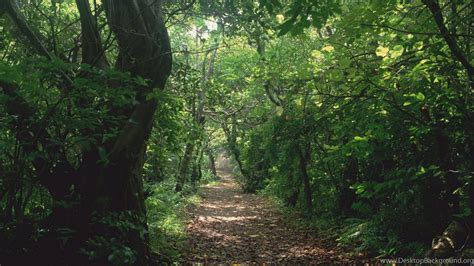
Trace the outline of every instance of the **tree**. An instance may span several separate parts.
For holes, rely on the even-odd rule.
[[[54,85],[61,94],[57,104],[69,109],[84,109],[95,101],[93,96],[85,95],[78,96],[83,88],[79,84],[85,77],[91,79],[112,70],[130,74],[130,82],[114,79],[99,86],[108,86],[104,90],[113,91],[129,85],[129,92],[133,94],[133,103],[118,107],[111,104],[107,98],[103,99],[108,106],[107,115],[115,120],[113,124],[107,123],[92,128],[68,132],[76,137],[82,137],[97,145],[81,145],[74,151],[78,159],[72,163],[68,156],[67,142],[56,145],[47,142],[56,136],[50,136],[52,129],[42,123],[56,112],[55,105],[45,112],[38,124],[29,124],[21,127],[21,121],[33,119],[35,107],[17,93],[23,85],[18,81],[1,80],[2,92],[8,97],[7,108],[8,115],[20,118],[11,122],[11,130],[17,137],[23,152],[30,154],[41,153],[38,149],[44,149],[50,154],[57,154],[56,161],[51,162],[38,156],[31,161],[38,180],[50,193],[54,200],[52,213],[49,220],[49,229],[67,228],[74,233],[67,243],[64,259],[74,261],[76,248],[83,246],[90,239],[111,235],[106,231],[111,230],[100,226],[100,220],[115,213],[126,215],[122,218],[137,226],[127,232],[124,240],[133,252],[132,260],[141,265],[149,263],[149,253],[146,234],[145,212],[141,171],[143,164],[145,145],[151,131],[154,113],[157,107],[157,100],[150,96],[154,89],[163,89],[171,69],[171,53],[170,44],[161,9],[161,1],[142,0],[126,1],[104,1],[100,7],[96,6],[94,15],[88,0],[76,0],[82,30],[81,61],[81,72],[59,71],[60,78]],[[44,38],[29,23],[22,13],[18,2],[13,0],[2,0],[1,7],[21,33],[31,44],[38,55],[46,58],[52,62],[63,55],[57,55],[43,45]],[[111,57],[103,43],[104,37],[98,25],[97,18],[104,11],[108,26],[116,39],[117,57]],[[109,138],[105,140],[101,137],[105,134],[109,134]],[[115,61],[112,67],[108,61]]]
[[[455,232],[453,248],[433,255],[450,255],[466,241],[473,220],[474,198],[472,31],[473,7],[470,1],[424,0],[420,2],[374,1],[370,3],[290,0],[230,1],[81,0],[62,1],[0,0],[0,126],[0,230],[5,236],[0,255],[28,259],[40,255],[57,258],[57,264],[77,263],[146,264],[150,261],[146,218],[151,229],[153,248],[163,258],[168,256],[155,246],[174,236],[161,231],[160,217],[164,211],[171,214],[199,184],[201,179],[213,180],[218,171],[214,162],[217,152],[227,152],[242,189],[247,192],[262,192],[273,196],[312,224],[335,233],[339,242],[358,252],[388,256],[420,254],[443,229]],[[154,210],[146,217],[144,201]],[[443,237],[434,246],[447,246]]]

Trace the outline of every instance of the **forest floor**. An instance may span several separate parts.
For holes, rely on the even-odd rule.
[[[285,223],[282,215],[278,213],[276,207],[267,199],[257,195],[243,193],[236,183],[227,165],[222,165],[218,170],[218,174],[221,179],[218,185],[209,186],[202,186],[200,193],[202,199],[201,203],[193,209],[188,210],[191,220],[187,227],[189,238],[189,244],[185,259],[187,263],[193,263],[216,264],[220,263],[231,264],[269,263],[298,264],[324,264],[338,262],[351,262],[334,244],[319,238],[307,232],[290,226]]]

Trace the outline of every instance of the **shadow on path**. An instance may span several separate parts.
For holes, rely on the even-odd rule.
[[[201,193],[203,199],[200,205],[194,209],[189,211],[192,219],[187,228],[189,236],[189,249],[185,258],[188,263],[208,263],[212,264],[221,263],[260,263],[312,264],[340,262],[349,261],[337,255],[335,250],[327,247],[318,239],[302,231],[298,231],[285,225],[273,207],[263,198],[256,195],[242,193],[234,180],[226,163],[219,164],[218,175],[222,178],[218,186],[202,186]]]

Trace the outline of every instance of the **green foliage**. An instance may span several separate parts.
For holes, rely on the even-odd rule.
[[[185,133],[187,117],[184,112],[184,105],[183,100],[173,93],[167,92],[160,92],[156,90],[152,97],[156,98],[158,102],[158,107],[155,114],[157,118],[154,125],[155,129],[151,133],[146,152],[146,160],[143,173],[144,178],[153,181],[160,181],[173,175],[175,170],[178,152],[181,152],[181,142],[186,138]]]
[[[138,255],[135,250],[136,240],[127,238],[129,237],[131,231],[136,231],[141,239],[144,240],[147,233],[143,219],[140,215],[132,212],[118,212],[114,213],[110,213],[105,215],[101,214],[94,217],[94,226],[98,227],[91,230],[97,230],[95,235],[88,239],[78,253],[83,255],[91,262],[104,260],[106,257],[107,262],[116,265],[133,265],[137,259]]]
[[[180,261],[181,256],[181,252],[184,248],[186,238],[185,210],[185,208],[198,203],[200,199],[194,194],[188,194],[184,191],[181,195],[174,192],[174,180],[170,179],[158,184],[150,184],[147,190],[151,191],[151,195],[147,198],[146,203],[148,211],[147,217],[148,221],[148,226],[152,251],[157,253],[160,257],[160,261],[175,262]]]
[[[145,241],[148,233],[153,251],[165,262],[179,262],[185,236],[184,209],[197,201],[194,193],[199,184],[217,182],[213,167],[218,153],[228,153],[243,190],[250,192],[258,191],[275,198],[285,210],[302,215],[301,225],[320,228],[354,251],[386,256],[419,254],[454,216],[472,220],[474,205],[474,144],[472,65],[472,26],[467,22],[473,15],[470,1],[439,1],[443,18],[439,22],[426,6],[417,2],[373,1],[369,3],[301,0],[215,1],[200,0],[195,6],[173,1],[164,6],[174,52],[173,73],[165,87],[144,92],[152,80],[115,69],[124,62],[110,62],[111,67],[100,68],[81,63],[82,47],[79,11],[73,1],[18,1],[19,9],[50,56],[38,56],[13,21],[6,16],[0,16],[0,174],[0,233],[5,239],[0,255],[21,257],[41,248],[42,241],[56,240],[61,252],[76,232],[67,227],[45,228],[55,210],[74,210],[83,185],[75,179],[61,195],[53,188],[61,188],[68,177],[89,173],[80,166],[89,157],[94,167],[107,169],[111,162],[111,151],[125,125],[134,128],[138,123],[129,116],[133,109],[144,102],[157,105],[151,132],[145,132],[146,145],[127,147],[145,152],[143,172],[133,173],[145,179],[147,219],[131,212],[96,213],[89,229],[98,233],[80,245],[80,254],[90,262],[130,265],[140,260],[136,245]],[[94,1],[93,19],[98,22],[98,34],[106,48],[103,53],[114,60],[118,57],[120,44],[111,32],[100,1]],[[52,181],[43,175],[66,165],[71,166],[62,179]],[[84,180],[112,190],[116,184],[110,181],[88,176]],[[184,181],[183,191],[175,192],[176,181]],[[438,26],[446,25],[447,35]]]
[[[328,217],[352,218],[342,223],[340,241],[344,245],[353,243],[362,250],[368,250],[384,255],[416,253],[427,246],[432,235],[441,230],[454,215],[468,217],[472,208],[472,197],[467,196],[468,187],[472,185],[471,169],[472,147],[469,143],[473,138],[471,129],[472,95],[464,69],[451,57],[449,49],[442,38],[431,38],[415,33],[425,31],[417,21],[429,21],[432,31],[438,30],[429,12],[421,12],[420,7],[409,3],[404,4],[372,5],[325,3],[307,3],[303,1],[292,1],[287,5],[281,5],[276,1],[260,1],[260,6],[276,17],[280,24],[277,28],[280,38],[267,42],[263,63],[254,68],[254,75],[246,79],[249,93],[259,92],[269,99],[273,105],[258,105],[242,114],[234,121],[240,122],[236,145],[242,154],[243,168],[248,172],[243,177],[243,188],[250,191],[264,189],[265,193],[275,195],[285,204],[306,213],[308,207],[305,203],[306,194],[300,166],[299,149],[310,146],[311,158],[306,167],[311,179],[309,188],[315,206],[313,212],[316,217],[331,213]],[[244,127],[256,116],[265,116],[257,127]],[[465,55],[470,53],[468,42],[459,41]],[[288,33],[296,37],[282,36]]]

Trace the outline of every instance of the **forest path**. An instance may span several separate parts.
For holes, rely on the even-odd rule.
[[[200,193],[203,199],[199,206],[189,211],[192,219],[187,227],[189,238],[189,249],[185,257],[187,263],[207,263],[211,264],[224,263],[228,264],[235,263],[258,263],[314,264],[348,261],[337,253],[339,252],[323,241],[302,231],[287,226],[271,204],[263,198],[256,195],[243,193],[234,180],[225,159],[218,167],[218,174],[221,178],[219,185],[215,186],[203,186]]]

